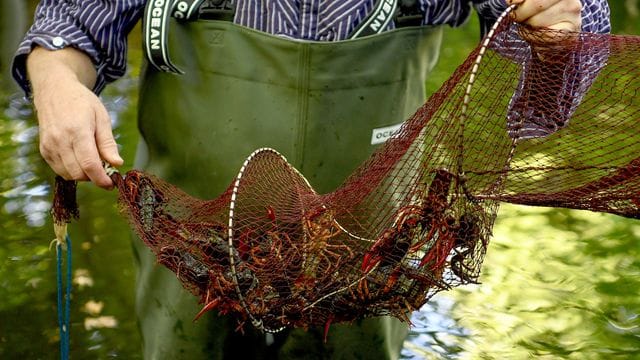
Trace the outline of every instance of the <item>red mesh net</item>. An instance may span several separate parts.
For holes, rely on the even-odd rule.
[[[582,33],[534,32],[504,20],[456,71],[450,79],[402,126],[401,131],[365,162],[333,193],[317,194],[300,173],[273,149],[259,149],[251,155],[227,190],[215,200],[198,200],[156,177],[137,171],[113,176],[120,193],[120,206],[143,241],[156,253],[158,262],[175,272],[182,284],[202,300],[203,309],[235,314],[241,322],[249,321],[262,330],[275,331],[284,327],[307,327],[388,314],[404,320],[438,291],[477,281],[499,202],[603,211],[629,217],[640,217],[640,100],[640,38]]]

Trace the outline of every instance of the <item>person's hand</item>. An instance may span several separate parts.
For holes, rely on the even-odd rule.
[[[518,5],[513,14],[515,21],[536,28],[544,28],[576,32],[581,30],[581,13],[582,5],[580,0],[507,0],[508,5],[516,4]]]
[[[28,73],[32,86],[34,103],[37,113],[40,141],[39,147],[41,154],[53,171],[67,180],[89,180],[101,187],[110,189],[113,185],[102,166],[102,159],[116,167],[123,164],[113,136],[109,115],[101,101],[90,89],[95,81],[95,71],[90,60],[83,52],[70,48],[54,51],[37,48],[29,56],[27,61]]]

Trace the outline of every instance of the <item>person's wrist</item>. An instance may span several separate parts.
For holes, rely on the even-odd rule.
[[[72,48],[65,48],[58,50],[50,50],[39,47],[35,47],[27,59],[27,72],[31,85],[34,99],[39,92],[52,90],[75,82],[79,82],[89,89],[95,85],[96,75],[95,69],[89,57],[80,51]]]

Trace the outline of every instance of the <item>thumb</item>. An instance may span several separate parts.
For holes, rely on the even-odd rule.
[[[95,130],[96,144],[101,158],[110,164],[117,167],[122,165],[124,163],[123,159],[119,156],[118,148],[113,135],[110,119],[106,110],[100,104],[100,108],[96,114],[96,132]]]
[[[580,30],[580,25],[570,21],[562,21],[555,24],[548,26],[549,29],[558,30],[562,31],[575,32]]]

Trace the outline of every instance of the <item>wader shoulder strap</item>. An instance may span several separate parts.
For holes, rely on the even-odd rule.
[[[176,19],[184,21],[191,21],[196,20],[206,12],[207,17],[216,16],[220,12],[222,18],[228,18],[228,13],[235,14],[235,0],[149,0],[145,8],[143,20],[143,47],[150,64],[159,70],[179,74],[184,73],[172,63],[168,51],[168,24],[170,15]]]
[[[352,39],[370,35],[378,34],[384,31],[391,20],[394,18],[397,6],[397,0],[377,0],[374,8],[364,21],[355,28],[349,38]]]
[[[168,28],[169,14],[174,12],[179,16],[186,19],[189,14],[192,15],[202,2],[204,0],[148,0],[145,8],[143,18],[143,47],[146,55],[151,65],[160,70],[179,74],[184,73],[176,67],[170,60],[167,43],[168,37]]]
[[[149,0],[146,5],[143,20],[143,47],[150,64],[161,71],[179,74],[184,73],[172,63],[168,51],[168,24],[170,15],[179,20],[189,21],[196,20],[202,16],[208,18],[212,15],[224,19],[231,20],[235,11],[235,0]],[[348,37],[352,39],[380,33],[386,29],[389,23],[397,14],[398,0],[377,0],[373,9],[363,21]]]

